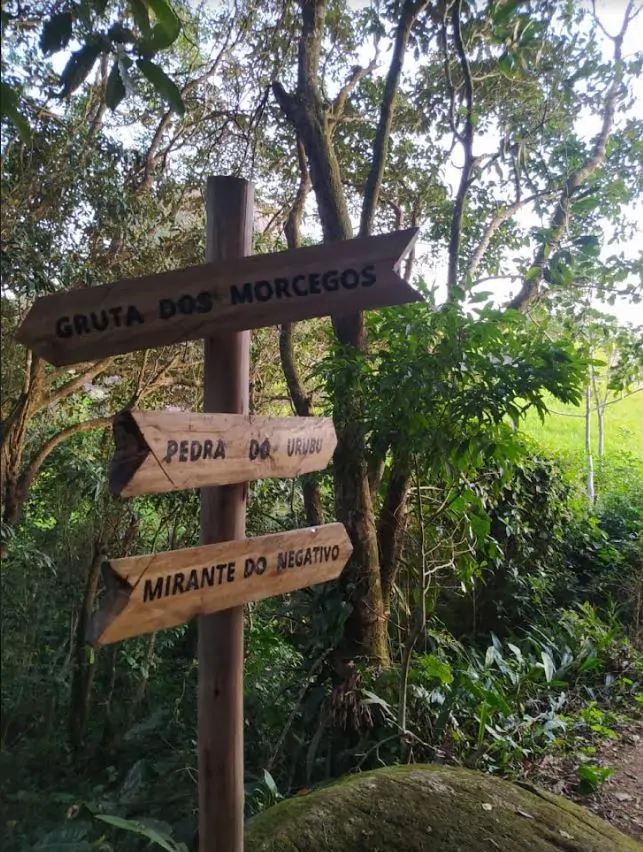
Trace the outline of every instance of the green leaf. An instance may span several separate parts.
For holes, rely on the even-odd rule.
[[[167,103],[180,115],[184,114],[185,110],[180,91],[176,85],[159,66],[147,59],[138,59],[137,65],[141,71]]]
[[[73,18],[71,12],[62,12],[52,16],[49,20],[45,22],[43,28],[40,39],[40,47],[45,55],[61,50],[69,43],[72,33]]]
[[[264,782],[271,795],[276,799],[282,798],[281,797],[273,777],[270,772],[266,769],[264,769]]]
[[[609,767],[594,766],[586,764],[578,767],[577,772],[582,785],[592,790],[596,789],[606,780],[614,774],[614,770]]]
[[[551,656],[547,651],[543,650],[541,653],[542,663],[543,669],[544,669],[547,682],[550,683],[554,676],[556,669],[554,662]]]
[[[495,26],[498,27],[507,23],[518,6],[520,6],[523,0],[508,0],[504,4],[500,5],[492,14],[493,21]]]
[[[110,110],[115,110],[124,98],[126,94],[125,86],[122,79],[118,60],[113,63],[108,77],[106,91],[106,103]]]
[[[166,0],[148,0],[148,4],[154,13],[157,21],[149,35],[139,42],[138,48],[142,57],[149,59],[157,52],[168,48],[177,40],[181,27],[179,18]]]
[[[87,838],[90,827],[86,822],[75,821],[63,825],[51,831],[34,846],[34,852],[90,852],[92,845]]]
[[[151,28],[147,6],[142,0],[129,0],[129,4],[132,15],[137,26],[145,38],[149,37],[151,33]]]
[[[148,0],[148,4],[154,13],[158,23],[152,33],[154,39],[154,31],[159,27],[165,34],[165,36],[168,40],[167,47],[171,44],[178,38],[181,27],[180,20],[171,5],[167,0]]]
[[[165,824],[159,823],[153,820],[131,820],[112,815],[100,814],[96,814],[95,818],[106,823],[130,832],[141,835],[149,839],[150,841],[168,852],[187,852],[187,848],[184,844],[176,842],[167,832]]]
[[[77,89],[84,81],[91,71],[101,51],[101,46],[97,43],[87,43],[77,51],[73,52],[61,75],[61,82],[63,87],[61,92],[60,97],[65,97]]]
[[[20,100],[18,92],[5,82],[0,82],[0,115],[5,118],[14,125],[21,140],[28,145],[32,143],[32,134],[31,129],[27,121],[19,110],[19,104]]]
[[[444,686],[452,683],[454,678],[452,670],[449,664],[441,660],[433,654],[428,654],[420,657],[419,662],[425,673],[431,677],[439,680]]]

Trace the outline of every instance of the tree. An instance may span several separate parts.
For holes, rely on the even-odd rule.
[[[612,37],[613,57],[607,73],[595,50],[581,60],[601,22],[568,4],[533,3],[526,11],[511,2],[492,2],[479,12],[459,0],[436,5],[408,0],[386,6],[394,46],[384,85],[376,89],[377,119],[361,138],[370,142],[364,158],[356,194],[361,195],[360,234],[369,234],[387,204],[381,190],[394,134],[417,133],[417,124],[439,145],[439,130],[451,131],[451,148],[460,147],[463,159],[455,193],[448,205],[447,283],[449,299],[454,302],[470,291],[481,271],[497,277],[504,259],[498,245],[518,246],[524,238],[513,217],[530,204],[541,216],[549,215],[549,226],[538,233],[533,260],[519,268],[520,287],[508,306],[525,311],[544,294],[544,281],[555,283],[551,272],[560,244],[588,222],[587,212],[601,206],[597,185],[611,166],[609,144],[614,137],[617,106],[623,101],[626,68],[622,53],[623,40],[635,13],[633,2],[627,5],[620,31]],[[346,635],[354,651],[379,665],[388,664],[385,569],[395,577],[399,537],[394,530],[403,516],[410,483],[409,462],[398,439],[385,448],[392,460],[379,525],[376,520],[373,469],[366,442],[363,392],[358,369],[351,372],[351,352],[362,353],[367,349],[363,316],[333,317],[339,355],[350,365],[333,387],[333,409],[339,440],[335,463],[335,491],[338,518],[346,524],[356,550],[342,579],[352,610]],[[327,39],[330,22],[343,13],[323,0],[302,0],[296,84],[290,92],[276,79],[272,90],[306,157],[325,241],[352,237],[350,202],[356,184],[345,177],[358,169],[339,160],[336,139],[343,131],[350,96],[370,71],[356,66],[331,104],[325,100],[323,71],[332,49]],[[439,102],[410,128],[395,120],[405,58],[412,37],[421,80],[436,79]],[[580,104],[600,117],[600,131],[590,144],[574,135],[574,115],[570,108]],[[491,154],[474,156],[477,129],[495,129],[503,131],[499,149]],[[574,90],[579,79],[585,82],[591,97]],[[406,93],[408,100],[423,99],[422,89]],[[575,27],[572,40],[565,35],[565,26]],[[373,16],[381,29],[386,19]],[[488,176],[493,165],[499,179]],[[601,92],[600,79],[609,81]],[[562,158],[563,149],[573,154]]]

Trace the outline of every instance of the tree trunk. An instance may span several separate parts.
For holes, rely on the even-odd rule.
[[[88,648],[85,637],[91,617],[100,579],[102,565],[105,558],[105,549],[101,541],[96,541],[94,547],[94,555],[90,566],[77,624],[75,642],[75,663],[71,691],[69,719],[69,736],[72,747],[76,750],[80,747],[86,732],[89,713],[91,692],[95,671],[95,653]]]
[[[593,459],[591,443],[591,385],[588,383],[585,390],[585,443],[586,465],[586,491],[589,502],[593,505],[595,499]]]
[[[392,591],[397,571],[397,564],[406,523],[406,507],[410,485],[410,468],[408,459],[404,453],[394,456],[390,477],[378,523],[378,536],[381,567],[382,590],[385,612],[388,618],[390,612]]]
[[[292,337],[292,323],[286,323],[280,327],[279,344],[281,363],[292,404],[297,416],[306,417],[313,415],[310,396],[306,394],[296,365]],[[299,140],[297,145],[300,173],[300,184],[284,229],[287,241],[288,248],[293,249],[301,245],[300,227],[306,199],[311,187],[307,169],[305,149]],[[303,499],[308,526],[317,526],[324,523],[324,515],[317,475],[309,474],[302,477]]]
[[[20,493],[20,483],[28,425],[33,412],[38,409],[44,383],[44,362],[28,352],[25,368],[25,379],[22,393],[7,418],[3,421],[0,433],[0,472],[2,503],[2,522],[10,527],[14,527],[19,521],[24,501]],[[5,555],[4,545],[1,554]]]

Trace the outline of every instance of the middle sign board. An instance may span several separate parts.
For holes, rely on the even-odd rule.
[[[297,417],[277,417],[169,412],[147,412],[125,411],[114,417],[113,430],[116,447],[110,470],[110,490],[126,497],[145,494],[236,483],[271,477],[286,478],[324,469],[330,461],[337,443],[331,418]]]

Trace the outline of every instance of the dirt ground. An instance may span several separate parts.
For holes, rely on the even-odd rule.
[[[612,768],[614,773],[595,794],[583,794],[579,791],[575,765],[557,757],[545,757],[534,774],[532,780],[556,793],[563,795],[588,808],[625,833],[638,840],[643,842],[643,719],[619,728],[620,739],[603,742],[596,757],[599,765]]]
[[[643,841],[643,722],[627,727],[619,741],[604,744],[599,751],[601,763],[614,769],[614,774],[603,786],[600,792],[591,797],[591,801],[586,803],[591,809],[625,833]]]

